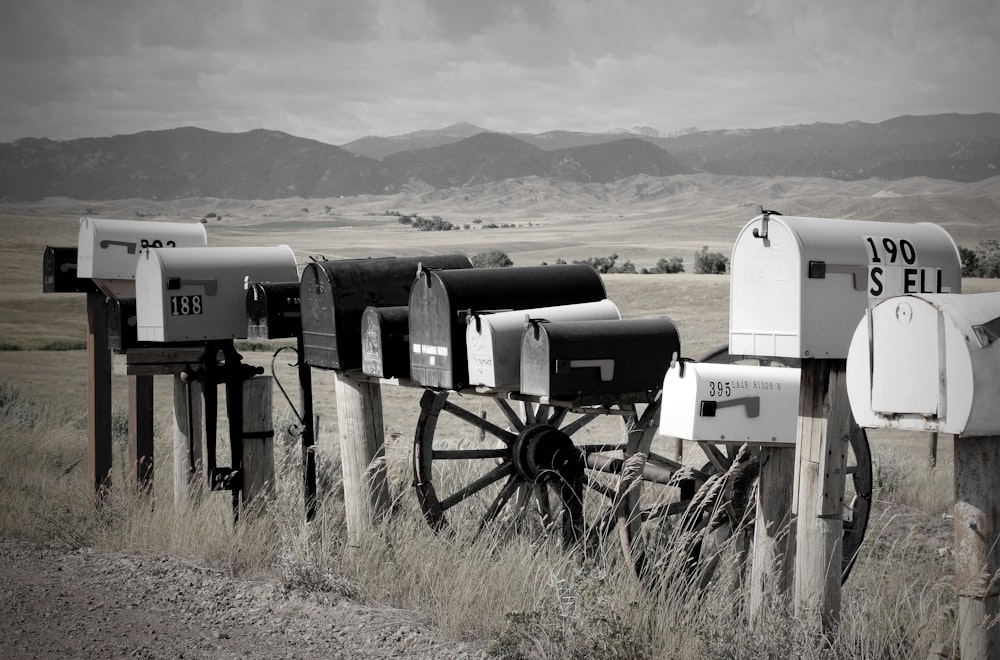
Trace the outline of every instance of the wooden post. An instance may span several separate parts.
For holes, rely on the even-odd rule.
[[[792,565],[795,554],[794,550],[795,538],[791,522],[793,487],[796,454],[795,447],[762,447],[758,482],[751,572],[750,621],[755,621],[772,602],[785,602],[791,590]]]
[[[149,494],[152,488],[154,472],[153,430],[154,432],[153,408],[154,394],[153,377],[146,375],[130,375],[128,379],[129,402],[128,423],[128,447],[129,479],[136,492]]]
[[[186,382],[179,373],[173,376],[173,486],[174,502],[177,507],[200,501],[203,489],[203,480],[201,475],[203,467],[203,418],[202,385],[199,381],[192,379]],[[190,401],[188,393],[190,387]]]
[[[960,657],[964,660],[994,658],[1000,656],[1000,624],[996,621],[1000,610],[1000,584],[995,576],[1000,567],[1000,471],[1000,436],[956,438],[954,442],[955,486],[954,526],[956,559],[955,584],[959,597],[958,621],[960,640]]]
[[[843,517],[846,460],[851,415],[846,393],[846,360],[826,360],[804,359],[802,365],[797,440],[797,455],[793,504],[796,519],[795,598],[795,612],[822,634],[833,634],[839,625],[841,597]]]
[[[242,452],[242,505],[244,509],[251,504],[259,511],[274,496],[274,435],[272,417],[272,376],[256,376],[244,382],[242,390],[243,405]]]
[[[352,545],[359,546],[363,536],[387,510],[389,501],[384,458],[384,431],[380,383],[357,380],[340,371],[334,372],[344,489],[348,542]]]
[[[88,471],[94,502],[99,503],[104,489],[111,487],[112,449],[111,426],[111,356],[108,333],[107,313],[104,294],[97,290],[88,292],[87,301],[88,333],[87,338],[88,366]]]
[[[929,468],[936,468],[937,459],[939,435],[937,431],[930,433],[928,445],[929,453]]]

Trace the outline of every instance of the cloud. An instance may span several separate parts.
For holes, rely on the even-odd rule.
[[[675,0],[425,0],[401,3],[390,0],[292,0],[282,3],[259,0],[91,1],[39,0],[11,4],[0,27],[0,141],[26,136],[79,137],[190,125],[229,131],[270,128],[340,144],[366,134],[392,135],[464,121],[504,131],[597,130],[641,124],[664,129],[750,127],[829,121],[880,121],[899,114],[1000,111],[1000,91],[993,68],[1000,57],[1000,7],[992,0],[880,0],[815,3],[739,0],[692,3]]]

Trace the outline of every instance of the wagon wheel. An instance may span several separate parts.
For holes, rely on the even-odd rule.
[[[698,446],[707,458],[699,470],[691,468],[688,484],[680,486],[676,499],[663,500],[660,494],[652,497],[642,494],[646,479],[634,480],[626,486],[636,492],[632,496],[634,502],[624,509],[629,515],[619,515],[619,529],[627,559],[638,576],[646,576],[668,558],[691,562],[705,558],[705,542],[721,543],[735,533],[736,552],[745,552],[752,536],[754,516],[754,488],[759,470],[759,451],[727,445],[699,442]],[[852,421],[847,462],[847,480],[845,496],[842,581],[846,580],[853,566],[866,530],[871,506],[872,470],[870,451],[866,433]],[[699,361],[766,365],[778,367],[797,366],[797,361],[778,358],[768,359],[730,355],[726,346],[707,353]],[[629,446],[627,454],[638,460],[657,460],[657,455],[646,445]],[[710,561],[703,561],[701,579],[709,578],[715,565]],[[676,512],[684,506],[688,512],[678,519]],[[674,481],[680,485],[683,472],[679,472]],[[667,554],[662,553],[664,544],[670,549]]]
[[[422,396],[414,443],[414,475],[419,505],[428,524],[436,530],[468,528],[514,529],[523,533],[537,532],[558,538],[565,547],[575,547],[585,541],[584,547],[593,551],[614,528],[615,512],[619,503],[618,482],[628,442],[638,445],[642,435],[653,435],[658,417],[658,403],[648,404],[640,415],[635,404],[619,403],[607,407],[569,408],[488,396],[461,396],[455,393],[427,391]]]

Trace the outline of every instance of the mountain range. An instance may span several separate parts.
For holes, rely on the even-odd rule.
[[[929,178],[971,182],[996,176],[1000,160],[1000,114],[902,116],[879,123],[814,124],[762,129],[699,131],[664,137],[653,131],[597,133],[558,131],[536,134],[498,134],[466,123],[392,137],[368,137],[339,146],[263,129],[241,133],[221,133],[190,127],[115,136],[58,141],[45,138],[27,138],[0,145],[0,201],[28,201],[57,196],[91,200],[137,198],[168,200],[193,197],[244,199],[318,198],[453,188],[527,177],[586,183],[607,183],[640,175],[663,177],[695,173],[768,177],[803,176],[843,180]]]

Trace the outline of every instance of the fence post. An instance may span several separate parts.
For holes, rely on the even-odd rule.
[[[261,510],[274,495],[274,434],[272,416],[272,376],[256,376],[245,381],[242,388],[243,408],[242,451],[242,506],[246,512],[248,505],[252,505],[254,510]]]
[[[129,403],[128,420],[128,447],[129,479],[136,492],[150,494],[153,485],[154,469],[154,453],[153,442],[154,422],[153,415],[154,393],[153,377],[149,375],[129,375],[128,380]]]
[[[203,481],[201,474],[203,467],[203,420],[202,383],[194,378],[185,381],[180,374],[174,374],[173,379],[173,492],[175,507],[200,501],[203,489]]]
[[[356,380],[342,371],[334,372],[344,488],[346,524],[349,545],[360,545],[364,533],[371,530],[376,522],[387,510],[389,501],[386,475],[383,416],[380,383]]]
[[[111,356],[108,332],[107,312],[104,293],[96,290],[87,293],[87,309],[88,327],[87,342],[88,364],[88,473],[94,502],[99,503],[104,489],[111,487],[112,452],[111,429]]]

